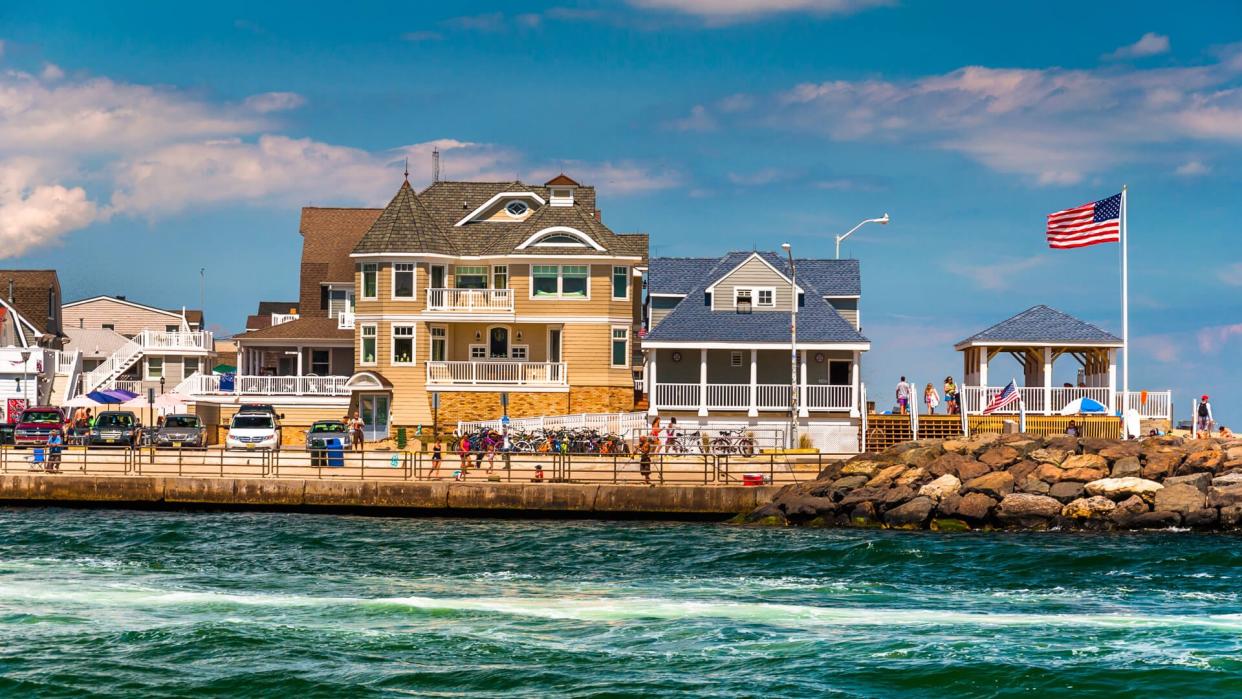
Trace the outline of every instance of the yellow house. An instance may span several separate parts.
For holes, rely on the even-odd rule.
[[[646,234],[616,234],[603,224],[595,204],[595,190],[562,175],[542,184],[437,181],[417,194],[407,181],[354,248],[355,278],[353,321],[356,372],[348,383],[371,437],[384,437],[393,425],[409,426],[501,417],[503,394],[511,417],[634,409],[634,337],[641,313],[640,273],[648,256]]]

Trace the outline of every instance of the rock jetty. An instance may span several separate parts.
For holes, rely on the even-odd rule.
[[[957,440],[930,440],[904,443],[880,453],[867,453],[827,466],[815,480],[784,487],[767,503],[740,519],[748,523],[834,527],[874,527],[952,531],[999,529],[1119,530],[1179,527],[1206,530],[1242,530],[1242,440],[1188,439],[1167,435],[1138,441],[984,434]]]

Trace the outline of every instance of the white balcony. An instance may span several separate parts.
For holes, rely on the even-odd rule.
[[[271,325],[274,326],[283,324],[297,320],[300,318],[300,314],[292,313],[273,313],[271,316]]]
[[[514,309],[514,295],[512,289],[464,289],[430,288],[427,291],[427,310],[435,312],[460,313],[512,313]]]
[[[690,383],[656,383],[652,400],[654,409],[697,410],[704,408],[711,410],[749,411],[751,407],[751,396],[752,386],[748,384]],[[801,407],[809,411],[850,411],[853,407],[854,394],[853,387],[846,385],[808,385],[800,398]],[[755,395],[755,410],[760,411],[788,411],[790,407],[790,384],[756,384],[753,388]],[[705,387],[706,391],[705,400],[700,401]]]
[[[1057,415],[1071,402],[1080,398],[1088,398],[1108,407],[1112,401],[1112,410],[1135,409],[1141,417],[1171,419],[1171,391],[1132,391],[1127,395],[1120,391],[1114,392],[1107,386],[1090,387],[1017,387],[1027,414]],[[1003,390],[1004,386],[965,386],[961,389],[963,409],[969,414],[980,414],[994,396]],[[1019,406],[1015,403],[995,411],[996,414],[1019,414]]]
[[[432,386],[477,386],[481,385],[514,386],[568,386],[566,363],[538,362],[445,361],[437,362],[427,362],[427,385]]]
[[[177,351],[208,352],[214,350],[213,333],[207,331],[187,332],[170,332],[145,330],[135,336],[134,341],[145,351]]]
[[[226,383],[222,387],[221,376],[196,374],[188,378],[176,389],[178,393],[189,396],[210,395],[287,396],[347,396],[350,392],[346,385],[350,377],[343,376],[234,376],[231,388]]]

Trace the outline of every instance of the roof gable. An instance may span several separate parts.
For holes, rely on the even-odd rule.
[[[1037,305],[996,324],[959,342],[957,348],[973,344],[1016,343],[1036,343],[1047,344],[1070,343],[1094,343],[1104,345],[1122,345],[1122,340],[1096,326],[1045,305]]]
[[[405,180],[394,197],[354,248],[355,253],[414,252],[449,255],[459,254],[456,247],[433,216],[421,203],[409,183]]]

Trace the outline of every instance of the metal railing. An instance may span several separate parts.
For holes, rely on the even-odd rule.
[[[529,432],[546,430],[573,429],[593,429],[612,434],[625,434],[636,429],[646,429],[647,421],[645,413],[639,412],[628,413],[587,413],[572,415],[520,418],[511,418],[508,425],[509,432]],[[485,421],[457,421],[457,434],[470,434],[485,429],[499,431],[504,428],[503,420],[489,420]]]
[[[369,450],[336,452],[288,448],[275,451],[242,451],[138,448],[66,447],[57,458],[40,448],[21,449],[0,447],[0,474],[33,474],[55,479],[58,474],[100,476],[291,479],[397,481],[459,481],[477,483],[538,483],[664,485],[744,485],[783,484],[810,480],[837,458],[824,455],[799,455],[795,457],[770,453],[747,457],[736,454],[649,454],[646,459],[637,454],[584,455],[556,454],[468,453],[466,457],[446,452],[438,465],[429,452]]]
[[[427,383],[434,385],[466,385],[489,384],[520,385],[567,385],[567,367],[566,363],[550,362],[439,361],[428,361],[427,366]]]
[[[480,312],[512,312],[514,308],[514,295],[512,289],[466,289],[444,288],[427,288],[427,310],[441,312],[461,312],[465,313]]]

